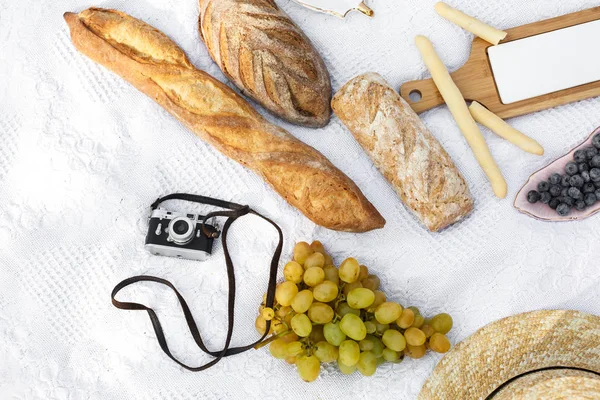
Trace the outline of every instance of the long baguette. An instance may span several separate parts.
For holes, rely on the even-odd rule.
[[[70,28],[73,43],[80,52],[116,73],[153,99],[200,137],[231,158],[259,174],[290,203],[318,225],[341,231],[362,232],[384,227],[385,220],[351,180],[334,166],[319,152],[296,139],[284,130],[268,122],[242,98],[228,87],[192,65],[182,50],[164,34],[147,24],[124,13],[114,10],[92,8],[77,14],[67,12],[64,16]]]

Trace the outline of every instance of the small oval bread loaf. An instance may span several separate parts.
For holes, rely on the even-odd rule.
[[[252,98],[274,114],[292,123],[312,127],[324,127],[330,120],[331,83],[328,72],[322,59],[303,32],[284,12],[279,9],[273,0],[200,0],[200,11],[199,26],[200,34],[214,60],[229,79],[248,96]]]
[[[440,144],[428,130],[418,116],[397,92],[378,74],[369,73],[357,77],[350,81],[334,96],[332,104],[334,112],[351,131],[359,143],[371,157],[374,163],[392,185],[408,208],[414,213],[429,230],[438,231],[456,222],[471,212],[473,208],[473,201],[467,184],[450,157]]]

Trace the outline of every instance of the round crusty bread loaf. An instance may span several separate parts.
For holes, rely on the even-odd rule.
[[[213,59],[228,78],[247,95],[259,103],[272,113],[292,123],[312,127],[323,127],[329,122],[331,113],[330,102],[332,93],[329,75],[322,59],[300,28],[271,0],[200,0],[200,10],[199,27],[200,33]]]

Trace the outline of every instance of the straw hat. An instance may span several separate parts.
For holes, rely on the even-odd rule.
[[[573,311],[537,311],[507,318],[488,325],[450,351],[440,362],[418,396],[420,400],[445,399],[452,400],[518,400],[567,399],[600,400],[600,317]]]

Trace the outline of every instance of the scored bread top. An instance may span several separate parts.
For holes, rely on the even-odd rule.
[[[200,0],[199,30],[211,56],[228,78],[247,95],[255,100],[276,115],[290,122],[311,127],[323,127],[330,121],[331,84],[328,72],[322,59],[301,29],[271,0]]]
[[[385,221],[356,185],[315,149],[301,142],[284,130],[268,122],[240,96],[227,86],[204,72],[193,67],[183,51],[164,34],[143,22],[119,11],[93,8],[78,14],[66,13],[65,18],[70,27],[73,43],[79,51],[118,74],[157,102],[203,139],[228,156],[258,173],[288,201],[315,223],[334,230],[362,232],[383,227]]]

